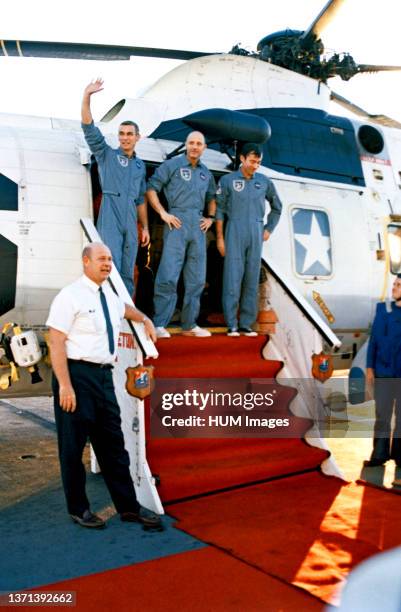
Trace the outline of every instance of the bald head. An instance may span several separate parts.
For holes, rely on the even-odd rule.
[[[107,246],[102,243],[98,243],[94,242],[89,244],[83,249],[82,258],[84,274],[94,282],[100,286],[108,277],[112,268],[112,258],[110,250]]]
[[[92,259],[95,254],[98,253],[103,250],[104,251],[111,255],[110,249],[104,244],[100,242],[93,242],[85,246],[82,252],[82,259],[87,258]]]
[[[203,134],[199,131],[194,131],[189,134],[188,135],[186,139],[186,146],[189,142],[198,141],[199,141],[205,144],[205,138]]]
[[[197,164],[201,156],[206,148],[205,137],[201,132],[197,131],[193,131],[187,136],[186,143],[186,155],[190,163],[194,166]]]

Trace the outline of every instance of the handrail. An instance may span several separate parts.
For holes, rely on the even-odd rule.
[[[263,262],[269,272],[275,279],[298,307],[304,315],[318,331],[324,339],[330,346],[338,349],[342,344],[338,337],[333,332],[330,328],[320,316],[307,301],[296,287],[288,280],[275,263],[268,262],[263,258]]]

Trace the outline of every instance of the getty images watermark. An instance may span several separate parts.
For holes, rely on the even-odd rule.
[[[351,433],[354,438],[363,437],[371,438],[375,421],[375,405],[362,381],[349,381],[347,377],[334,377],[323,384],[313,378],[299,379],[243,379],[157,379],[155,389],[151,396],[151,437],[221,438],[230,437],[249,437],[300,438],[306,436],[320,438],[343,437]],[[386,387],[392,384],[401,385],[400,380],[383,379],[382,384]],[[386,432],[375,431],[376,437],[386,437]]]
[[[293,388],[280,385],[274,380],[266,379],[158,379],[151,397],[151,436],[156,437],[191,437],[195,438],[248,437],[301,437],[310,426],[309,419],[299,419],[290,412],[289,405],[296,392]]]

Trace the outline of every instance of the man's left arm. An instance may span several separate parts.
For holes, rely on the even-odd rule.
[[[146,186],[145,173],[141,180],[140,188],[138,197],[137,212],[137,216],[141,225],[142,229],[141,234],[141,246],[147,246],[150,241],[150,236],[148,223],[148,219],[147,200],[145,195],[146,191]]]
[[[210,176],[208,187],[206,194],[205,199],[208,209],[208,215],[202,218],[200,225],[201,230],[204,232],[208,231],[212,225],[215,219],[217,206],[215,197],[216,195],[216,184],[214,178],[211,173]]]
[[[266,198],[269,202],[271,208],[267,218],[267,221],[264,227],[263,241],[267,241],[277,225],[279,221],[281,214],[282,208],[282,204],[281,200],[278,195],[275,187],[269,179],[268,182],[266,192]]]
[[[224,221],[225,215],[227,211],[227,207],[229,196],[229,191],[223,176],[217,188],[216,193],[216,245],[219,252],[222,257],[226,256],[225,255],[224,226]]]
[[[136,308],[125,303],[125,308],[124,317],[128,320],[138,323],[143,323],[147,337],[151,339],[155,343],[157,340],[156,332],[152,321],[146,315]]]
[[[147,246],[150,241],[150,236],[148,223],[147,200],[145,202],[137,206],[137,212],[138,218],[142,228],[141,235],[141,246]]]
[[[379,344],[383,331],[380,327],[380,322],[386,314],[385,307],[382,311],[382,303],[378,303],[376,306],[376,311],[369,338],[368,343],[366,362],[366,376],[367,390],[371,398],[373,398],[374,394],[375,371]]]

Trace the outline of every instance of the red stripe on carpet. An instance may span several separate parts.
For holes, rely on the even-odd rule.
[[[345,485],[339,479],[323,476],[315,472],[216,495],[170,506],[168,511],[179,519],[178,527],[198,538],[221,549],[270,575],[275,576],[304,589],[326,602],[335,601],[338,586],[354,566],[372,554],[401,544],[401,533],[399,496],[384,491],[356,484]]]
[[[97,612],[105,610],[117,610],[121,612],[132,612],[137,609],[146,612],[153,612],[159,610],[175,612],[179,610],[202,612],[209,610],[220,612],[245,610],[249,612],[271,611],[278,612],[320,611],[322,607],[318,601],[306,593],[265,574],[215,549],[205,548],[200,550],[150,561],[140,564],[62,582],[34,590],[76,591],[77,606],[73,608],[79,612]],[[48,608],[40,606],[34,609],[44,610]]]
[[[160,477],[159,493],[164,503],[210,492],[316,468],[329,454],[325,451],[310,447],[297,438],[287,439],[198,439],[178,438],[172,439],[150,439],[147,445],[147,455],[152,472]],[[261,355],[267,340],[266,336],[233,338],[217,335],[210,338],[194,338],[175,336],[158,342],[159,358],[151,362],[155,367],[155,378],[267,378],[274,379],[281,367],[281,362],[266,360]],[[303,432],[309,428],[309,421],[292,416],[292,424]],[[289,390],[288,402],[293,391]]]

